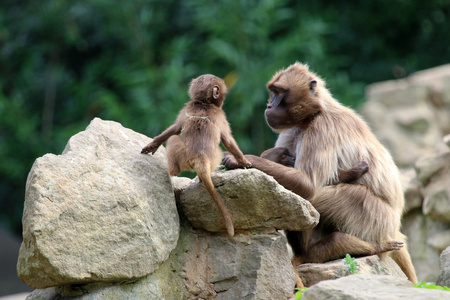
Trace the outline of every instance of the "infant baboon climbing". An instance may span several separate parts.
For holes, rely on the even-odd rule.
[[[192,80],[189,90],[189,95],[191,99],[180,112],[175,123],[158,136],[154,138],[152,142],[142,149],[141,153],[155,153],[159,146],[167,140],[167,152],[169,172],[171,176],[177,175],[183,170],[194,170],[219,208],[225,221],[227,232],[230,236],[234,236],[234,229],[229,212],[215,189],[211,179],[211,172],[215,170],[222,160],[222,151],[219,145],[221,141],[225,147],[242,167],[250,167],[251,163],[244,157],[232,135],[230,127],[222,107],[227,92],[227,88],[223,80],[213,75],[207,74]]]

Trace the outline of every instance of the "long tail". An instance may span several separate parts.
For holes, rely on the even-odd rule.
[[[219,209],[224,219],[228,235],[230,236],[234,236],[234,227],[229,213],[220,196],[217,192],[213,184],[209,171],[204,167],[200,167],[201,170],[196,170],[198,176],[205,186],[207,190],[215,202]]]
[[[411,282],[415,284],[418,282],[416,274],[411,259],[410,255],[407,249],[406,238],[405,236],[401,235],[404,242],[404,247],[399,250],[394,251],[390,252],[392,259],[397,263],[408,278]]]

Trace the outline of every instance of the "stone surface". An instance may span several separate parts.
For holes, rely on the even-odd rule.
[[[101,281],[112,281],[131,280],[145,276],[155,271],[162,262],[168,258],[170,252],[176,245],[179,233],[179,219],[176,208],[173,190],[167,170],[163,147],[153,156],[140,154],[140,149],[148,143],[151,139],[123,127],[115,122],[105,121],[95,118],[86,130],[72,137],[69,141],[62,155],[47,154],[35,161],[27,180],[23,220],[23,242],[20,251],[18,263],[18,275],[26,283],[35,288],[42,288],[59,285]]]
[[[438,279],[436,283],[437,285],[450,287],[450,246],[449,246],[441,253],[440,260],[440,271]]]
[[[183,189],[190,185],[195,183],[195,181],[189,178],[185,177],[180,177],[174,176],[171,178],[174,191],[176,195],[181,193]]]
[[[421,185],[418,179],[417,179],[415,170],[411,168],[401,173],[401,181],[403,189],[404,195],[405,200],[404,213],[407,213],[416,209],[422,209],[423,197],[421,193]]]
[[[444,136],[443,140],[446,145],[450,148],[450,134],[449,134],[445,136]]]
[[[165,262],[152,274],[136,281],[130,281],[112,284],[102,283],[79,285],[69,285],[34,291],[26,300],[38,300],[43,299],[50,300],[81,299],[85,300],[104,299],[168,299],[172,300],[217,299],[289,299],[293,292],[295,283],[295,278],[286,247],[286,240],[280,233],[272,232],[255,235],[237,235],[232,238],[225,235],[212,234],[201,230],[193,230],[185,218],[181,216],[181,229],[180,238],[176,247]]]
[[[423,189],[424,200],[422,210],[423,208],[423,213],[433,219],[442,221],[450,224],[450,151],[447,152],[434,157],[433,163],[429,164],[435,167],[429,167],[429,169],[433,169],[435,170],[426,182]],[[422,172],[418,171],[418,178]]]
[[[424,85],[430,88],[429,101],[433,104],[435,117],[435,124],[440,128],[443,133],[450,133],[450,64],[444,65],[425,70],[420,71],[413,74],[408,78],[411,85]]]
[[[223,172],[213,172],[212,177],[213,183],[230,213],[236,230],[252,230],[262,228],[274,228],[286,230],[304,230],[312,228],[318,223],[319,214],[310,203],[299,196],[287,190],[276,182],[273,178],[255,169],[235,170]],[[211,232],[225,232],[225,225],[219,210],[201,182],[197,182],[183,188],[177,200],[183,212],[195,228],[201,228]]]
[[[303,295],[302,300],[339,300],[343,299],[348,300],[396,300],[400,299],[419,300],[427,299],[432,300],[448,299],[450,292],[439,290],[433,290],[421,288],[414,288],[411,282],[406,279],[385,275],[377,275],[357,274],[334,280],[330,280],[321,282],[308,289]]]
[[[342,259],[322,264],[315,263],[303,264],[297,266],[297,271],[302,280],[303,284],[308,287],[316,284],[321,281],[340,278],[343,277],[348,276],[347,269]],[[358,258],[356,260],[359,267],[358,274],[390,275],[402,278],[407,278],[400,268],[389,256],[384,259],[380,259],[378,255]]]
[[[418,72],[405,79],[380,82],[369,85],[366,90],[367,101],[361,106],[361,112],[379,139],[390,151],[399,167],[404,168],[412,167],[417,159],[423,155],[445,150],[445,145],[441,140],[444,135],[450,133],[450,90],[449,86],[450,80],[450,64],[440,67]]]
[[[442,248],[449,245],[450,235],[450,151],[450,64],[448,64],[415,73],[404,79],[376,83],[366,87],[367,102],[361,106],[361,112],[379,139],[390,151],[397,165],[404,170],[408,170],[402,180],[405,194],[405,210],[402,223],[402,231],[407,235],[409,250],[419,280],[435,282],[439,271],[439,255]],[[410,168],[415,168],[415,174],[411,172]]]
[[[450,152],[447,152],[440,154],[433,153],[433,154],[423,156],[416,162],[415,166],[417,177],[423,185],[427,185],[437,173],[441,172],[445,168],[449,166],[450,162]]]
[[[23,280],[37,288],[44,288],[33,292],[27,299],[269,299],[289,299],[293,292],[295,277],[286,245],[286,238],[273,228],[276,222],[264,227],[258,218],[269,219],[276,213],[287,213],[275,210],[271,205],[286,206],[294,210],[305,207],[309,214],[304,217],[317,223],[318,214],[308,202],[292,196],[290,192],[278,188],[278,184],[266,175],[252,171],[238,171],[214,177],[227,187],[225,195],[229,195],[233,189],[239,200],[253,202],[242,196],[238,189],[246,190],[246,197],[260,197],[261,192],[252,193],[249,189],[260,189],[259,184],[269,185],[265,197],[273,202],[258,206],[238,205],[232,207],[234,213],[244,216],[249,208],[258,210],[257,214],[249,214],[258,230],[253,232],[245,231],[230,238],[224,233],[213,233],[193,228],[180,209],[181,227],[175,204],[174,189],[179,197],[199,183],[188,178],[168,177],[164,147],[153,156],[140,154],[140,150],[150,139],[124,128],[118,124],[95,119],[87,129],[71,139],[62,156],[47,155],[37,160],[31,171],[28,182],[24,218],[24,237],[18,269]],[[212,201],[209,196],[200,192],[192,204]],[[279,202],[286,196],[287,204]]]
[[[441,240],[439,242],[447,240],[450,238],[450,224],[449,224],[429,218],[423,214],[421,210],[415,210],[404,216],[402,224],[402,231],[408,238],[408,247],[416,272],[419,281],[436,282],[439,272],[439,256],[442,250],[435,249],[436,242],[434,236],[439,235]]]
[[[415,165],[414,178],[410,172],[404,172],[405,186],[405,198],[406,202],[405,213],[402,223],[403,227],[403,232],[407,235],[408,239],[409,250],[419,281],[436,282],[439,271],[439,255],[446,247],[450,246],[450,153],[448,149],[444,152],[437,152],[426,155],[418,160]]]
[[[183,267],[186,262],[187,258],[186,254],[193,244],[195,237],[187,227],[181,227],[181,234],[176,247],[171,253],[168,259],[162,263],[156,271],[149,275],[140,279],[134,281],[130,280],[113,283],[96,283],[58,286],[44,289],[35,290],[26,300],[58,300],[81,299],[86,300],[109,299],[151,299],[184,300],[189,299],[188,291],[185,285],[185,277],[183,277]]]
[[[204,299],[288,299],[292,294],[295,284],[295,277],[287,251],[285,237],[278,233],[270,233],[254,235],[238,235],[232,238],[226,236],[208,235],[204,237],[199,236],[192,250],[197,255],[190,255],[191,259],[186,267],[186,275],[188,279],[188,286],[192,295]],[[205,291],[209,292],[205,296]]]

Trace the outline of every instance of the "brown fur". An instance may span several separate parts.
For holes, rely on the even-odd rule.
[[[262,158],[290,167],[294,167],[295,161],[295,157],[291,155],[287,148],[279,147],[275,147],[270,149],[265,150],[260,156]],[[369,170],[367,161],[363,157],[357,164],[350,169],[340,173],[337,181],[333,182],[333,184],[346,183],[353,183],[363,175]]]
[[[274,148],[268,149],[263,152],[260,156],[262,158],[290,167],[294,167],[295,161],[295,157],[290,154],[288,149],[286,148],[280,147],[276,147]]]
[[[158,136],[154,138],[152,142],[142,149],[141,153],[155,153],[159,146],[167,140],[167,152],[169,172],[171,176],[177,175],[184,170],[194,170],[219,208],[225,221],[227,231],[230,236],[234,236],[234,229],[230,215],[227,209],[213,185],[210,174],[215,170],[222,160],[222,151],[219,146],[221,141],[229,152],[233,154],[240,166],[248,167],[252,164],[244,157],[233,137],[222,106],[228,91],[223,80],[213,75],[207,74],[192,80],[189,90],[190,100],[180,112],[175,123]]]
[[[357,256],[376,254],[393,250],[390,254],[411,281],[415,283],[417,279],[406,245],[402,247],[406,237],[400,232],[404,200],[399,178],[399,172],[388,152],[375,137],[362,119],[352,110],[344,106],[332,97],[321,78],[309,70],[308,66],[296,63],[276,73],[267,85],[271,95],[265,114],[268,125],[279,134],[275,147],[283,147],[296,154],[295,168],[288,168],[256,156],[246,155],[254,167],[272,176],[283,186],[310,201],[320,214],[319,226],[309,231],[287,233],[288,240],[294,251],[293,264],[313,262],[323,262],[342,257],[347,253]],[[331,184],[339,180],[339,174],[355,165],[361,157],[365,158],[371,170],[352,184],[341,183],[336,185]],[[236,166],[232,158],[228,157],[223,160],[228,169]],[[300,279],[297,285],[302,286]]]

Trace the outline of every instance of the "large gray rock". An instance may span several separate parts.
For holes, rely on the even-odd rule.
[[[450,246],[449,246],[441,253],[440,260],[440,273],[438,279],[436,283],[437,285],[450,287]]]
[[[224,172],[213,172],[212,177],[213,183],[229,211],[236,230],[253,230],[263,228],[275,228],[285,230],[295,230],[299,231],[313,228],[318,224],[319,214],[309,202],[278,184],[273,178],[256,169],[248,169],[246,170],[235,170]],[[201,228],[211,232],[225,232],[225,224],[217,206],[210,196],[202,183],[197,181],[192,184],[185,186],[177,194],[177,199],[183,212],[195,228]]]
[[[449,246],[450,236],[450,170],[449,148],[450,143],[450,64],[414,73],[405,79],[375,83],[368,86],[366,90],[367,101],[361,108],[361,112],[379,139],[390,151],[395,161],[400,168],[408,170],[403,182],[405,197],[405,210],[402,222],[402,230],[408,237],[409,250],[419,281],[436,281],[439,268],[439,255],[443,247]],[[411,173],[412,167],[416,173]]]
[[[417,179],[415,170],[412,168],[401,173],[401,176],[400,176],[404,194],[405,203],[404,210],[404,215],[412,211],[422,208],[423,198],[421,191],[421,182]]]
[[[108,283],[103,282],[72,285],[65,285],[36,290],[26,298],[28,300],[76,300],[121,299],[152,299],[185,300],[190,298],[185,283],[186,279],[183,269],[188,257],[188,253],[195,241],[195,236],[189,228],[182,226],[179,240],[176,247],[171,253],[168,259],[161,264],[156,271],[147,276],[137,280],[128,280],[120,282]]]
[[[442,221],[450,224],[450,151],[447,152],[427,159],[421,160],[417,162],[416,167],[419,179],[421,180],[424,186],[423,191],[424,197],[423,208],[423,213],[433,219]],[[429,174],[424,177],[424,173]],[[425,160],[427,164],[424,163]]]
[[[286,240],[283,235],[274,232],[265,234],[251,235],[238,235],[233,238],[225,236],[210,235],[205,238],[200,235],[190,253],[191,258],[185,268],[188,288],[193,299],[288,299],[292,294],[295,284],[295,277],[286,246]]]
[[[434,153],[429,155],[426,155],[417,160],[415,164],[415,168],[417,175],[417,177],[423,186],[425,186],[431,181],[437,177],[439,177],[439,173],[441,173],[450,166],[450,152],[447,150],[446,152],[438,154]]]
[[[450,64],[444,65],[425,70],[420,71],[413,74],[408,78],[411,85],[425,85],[429,87],[431,92],[429,96],[429,100],[433,105],[434,109],[434,113],[436,117],[435,122],[442,132],[446,133],[450,133]]]
[[[436,282],[439,272],[439,255],[446,246],[442,245],[442,242],[448,241],[450,237],[450,225],[443,222],[431,219],[424,215],[421,210],[416,210],[406,215],[402,221],[402,230],[405,235],[408,236],[408,248],[419,281]]]
[[[434,109],[429,101],[429,97],[430,89],[425,86],[410,86],[407,80],[398,80],[373,84],[367,87],[367,102],[361,107],[361,112],[370,125],[376,135],[380,140],[390,151],[399,167],[411,167],[417,159],[424,154],[433,153],[437,146],[442,149],[441,140],[442,134],[439,127],[435,123]]]
[[[303,295],[302,300],[339,300],[343,299],[348,300],[396,300],[400,299],[419,300],[427,299],[432,300],[449,299],[449,292],[440,290],[433,290],[421,288],[414,288],[411,282],[406,279],[385,275],[377,275],[357,274],[335,280],[330,280],[321,282],[309,288]]]
[[[403,174],[406,207],[405,208],[405,214],[402,221],[403,232],[408,236],[408,242],[409,250],[419,281],[436,282],[439,271],[439,254],[450,245],[450,152],[447,148],[447,151],[426,155],[422,157],[416,162],[414,172],[408,171]]]
[[[375,134],[390,151],[399,167],[404,168],[412,167],[418,158],[436,151],[445,151],[445,146],[441,140],[443,135],[450,133],[450,64],[440,67],[418,72],[405,79],[380,82],[369,85],[366,90],[367,102],[361,107],[361,112],[370,125]]]
[[[308,287],[316,284],[321,281],[340,278],[343,277],[348,276],[347,270],[348,268],[341,259],[330,262],[321,264],[317,263],[311,263],[299,265],[297,267],[297,271],[302,280],[303,284]],[[382,259],[377,255],[363,257],[355,259],[359,267],[358,274],[389,275],[395,276],[401,278],[407,278],[398,265],[389,257]]]
[[[114,281],[131,280],[145,276],[155,271],[162,262],[168,258],[169,254],[176,244],[179,236],[179,218],[177,213],[173,191],[167,170],[163,147],[153,156],[139,154],[141,149],[151,139],[123,127],[118,123],[100,120],[95,118],[86,130],[72,137],[69,141],[62,155],[47,154],[35,161],[27,180],[23,220],[23,235],[24,241],[21,247],[18,262],[18,275],[26,283],[35,288],[100,281]]]
[[[284,237],[276,232],[254,235],[245,235],[239,234],[232,238],[224,235],[220,236],[200,230],[194,230],[183,216],[180,237],[177,245],[168,258],[155,272],[148,276],[133,282],[129,281],[111,284],[102,283],[81,285],[69,285],[37,290],[30,295],[26,300],[54,300],[77,299],[82,300],[109,299],[165,299],[169,300],[220,299],[289,299],[294,289],[295,278],[286,247],[286,241]]]

